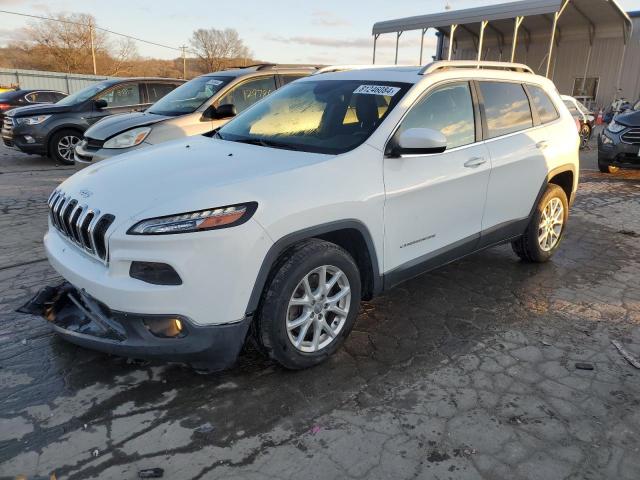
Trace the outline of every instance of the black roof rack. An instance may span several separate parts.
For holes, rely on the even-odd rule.
[[[225,70],[242,69],[246,69],[253,68],[257,71],[269,69],[286,68],[310,68],[317,69],[322,67],[316,65],[284,64],[264,63],[256,63],[258,64],[231,66],[225,68]]]

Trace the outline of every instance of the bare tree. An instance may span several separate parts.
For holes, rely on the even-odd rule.
[[[59,68],[67,72],[84,72],[89,71],[88,67],[91,63],[91,38],[90,25],[95,24],[93,16],[86,14],[57,14],[54,18],[59,21],[37,21],[27,27],[25,32],[26,40],[43,47],[55,60]],[[105,33],[97,30],[94,34],[94,48],[97,53],[105,49],[106,39]]]
[[[212,72],[220,70],[229,65],[229,61],[235,59],[244,59],[248,58],[250,54],[248,49],[235,29],[231,29],[219,30],[212,28],[210,29],[199,29],[194,31],[190,43],[199,60],[201,70],[204,72]]]

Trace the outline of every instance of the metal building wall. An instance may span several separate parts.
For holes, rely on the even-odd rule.
[[[111,77],[77,74],[68,74],[62,73],[31,70],[12,69],[0,68],[0,85],[5,86],[18,86],[25,89],[38,88],[55,90],[68,93],[73,93],[94,83],[110,78]]]

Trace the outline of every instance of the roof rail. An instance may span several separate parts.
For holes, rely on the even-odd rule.
[[[425,66],[418,74],[424,75],[442,70],[457,68],[476,68],[498,70],[506,70],[534,74],[534,71],[528,66],[524,64],[507,62],[491,61],[461,60],[454,60],[452,61],[443,60],[439,61],[435,61]]]
[[[355,70],[387,68],[410,67],[418,68],[414,65],[384,64],[346,64],[344,65],[332,65],[323,67],[318,69],[313,75],[336,72]]]

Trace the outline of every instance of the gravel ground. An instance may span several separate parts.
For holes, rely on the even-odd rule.
[[[325,364],[304,372],[287,372],[248,349],[233,370],[205,377],[178,365],[155,365],[133,362],[75,347],[56,338],[42,319],[13,312],[40,288],[59,279],[45,259],[41,241],[46,225],[46,198],[55,186],[74,171],[43,159],[0,149],[0,477],[56,475],[58,479],[135,479],[142,468],[162,468],[166,479],[351,479],[601,479],[640,479],[640,372],[626,361],[610,342],[617,339],[630,353],[640,358],[640,171],[605,175],[597,172],[594,150],[583,152],[581,183],[563,245],[550,264],[522,265],[507,246],[494,248],[415,279],[365,304],[346,346]],[[578,370],[575,363],[590,363],[594,370]]]

